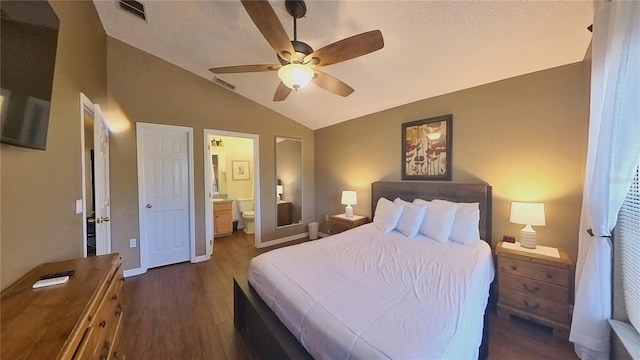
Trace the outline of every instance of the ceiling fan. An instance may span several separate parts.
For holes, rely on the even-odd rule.
[[[276,51],[280,64],[241,65],[237,66],[218,67],[209,69],[213,74],[277,71],[281,81],[274,94],[273,101],[284,101],[291,91],[301,89],[311,82],[324,89],[344,97],[353,93],[354,89],[340,80],[319,70],[320,67],[337,63],[361,56],[383,48],[384,42],[380,30],[375,30],[355,35],[333,43],[314,51],[308,44],[297,40],[297,19],[303,17],[306,13],[306,3],[302,0],[285,0],[286,11],[294,18],[294,38],[291,42],[288,36],[268,0],[240,0],[252,20],[270,45]]]

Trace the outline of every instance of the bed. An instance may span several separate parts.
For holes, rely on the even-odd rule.
[[[375,224],[366,224],[355,229],[319,240],[268,252],[253,259],[249,271],[249,280],[234,278],[234,320],[237,328],[246,328],[259,353],[266,358],[327,358],[485,358],[488,353],[486,315],[489,287],[494,275],[490,245],[481,241],[471,246],[451,242],[444,244],[419,234],[411,239],[397,231],[383,232]],[[379,199],[442,199],[456,202],[479,203],[479,234],[481,239],[491,240],[491,187],[485,184],[426,183],[407,182],[378,182],[372,184],[372,215]]]

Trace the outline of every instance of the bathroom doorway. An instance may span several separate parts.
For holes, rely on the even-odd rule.
[[[254,134],[204,129],[204,152],[205,216],[205,234],[207,241],[207,255],[213,255],[215,238],[228,235],[235,231],[243,231],[248,236],[254,236],[254,246],[259,245],[261,236],[260,203],[259,136]]]

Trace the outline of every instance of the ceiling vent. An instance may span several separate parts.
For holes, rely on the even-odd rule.
[[[235,91],[236,88],[237,87],[217,77],[214,77],[212,82],[227,89],[233,91]]]
[[[146,15],[144,7],[144,4],[138,1],[132,0],[118,0],[118,7],[122,10],[131,14],[145,21],[146,21]]]

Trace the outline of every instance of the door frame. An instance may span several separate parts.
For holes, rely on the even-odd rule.
[[[257,249],[261,241],[261,210],[260,182],[259,135],[255,134],[209,129],[204,129],[203,133],[204,155],[205,153],[203,167],[204,171],[204,193],[205,215],[205,239],[207,239],[207,255],[213,255],[213,247],[215,241],[213,227],[213,212],[211,199],[212,197],[210,186],[212,180],[210,170],[209,172],[210,160],[212,155],[209,141],[209,137],[214,136],[225,136],[243,138],[247,138],[253,140],[253,161],[254,189],[255,222],[254,245]]]
[[[91,101],[84,93],[80,93],[80,131],[81,165],[81,181],[82,209],[80,214],[82,215],[82,237],[83,257],[87,257],[87,208],[86,175],[87,172],[85,150],[85,126],[84,124],[85,116],[89,114],[93,121],[96,121],[97,109],[99,106]],[[112,252],[112,241],[107,241],[103,244],[98,244],[98,238],[96,235],[96,249],[101,248],[105,249],[105,254],[108,254]],[[94,168],[94,177],[97,177],[98,175]],[[102,117],[102,121],[106,123]],[[105,185],[110,187],[110,184]]]
[[[141,139],[145,132],[152,129],[170,130],[176,132],[187,135],[188,168],[189,204],[189,233],[190,261],[193,263],[201,261],[195,254],[195,237],[194,174],[193,128],[189,127],[170,125],[136,122],[136,131],[137,161],[138,195],[139,231],[140,239],[139,243],[140,259],[140,270],[142,274],[148,270],[147,247],[148,240],[145,238],[144,225],[146,221],[146,205],[143,196],[145,192],[143,156],[143,145]]]

